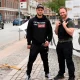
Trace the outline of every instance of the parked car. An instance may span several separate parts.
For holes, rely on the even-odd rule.
[[[3,29],[4,29],[4,24],[3,20],[0,20],[0,28]]]
[[[1,12],[0,15],[0,28],[3,29],[4,29],[4,23]]]
[[[27,19],[23,19],[23,23],[27,22],[29,20]]]
[[[18,18],[16,19],[14,19],[13,23],[13,27],[15,25],[19,25],[19,21],[20,21],[20,25],[24,24],[23,23],[23,19],[19,18],[21,19]]]

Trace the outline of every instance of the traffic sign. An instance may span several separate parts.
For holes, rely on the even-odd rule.
[[[25,0],[20,0],[20,8],[22,9],[27,8],[27,1]]]
[[[26,2],[26,0],[20,0],[20,2]]]

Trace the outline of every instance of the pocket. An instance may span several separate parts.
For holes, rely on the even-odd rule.
[[[48,52],[49,51],[49,47],[45,47],[45,51]]]
[[[50,51],[49,50],[49,47],[41,46],[41,50],[42,50],[46,52]]]

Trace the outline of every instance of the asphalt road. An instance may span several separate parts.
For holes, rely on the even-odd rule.
[[[3,49],[3,48],[8,46],[8,45],[13,43],[14,42],[19,40],[19,30],[18,26],[13,26],[12,23],[5,23],[4,25],[4,29],[0,29],[0,50]],[[20,31],[20,39],[24,38],[24,34],[25,35],[23,31]]]

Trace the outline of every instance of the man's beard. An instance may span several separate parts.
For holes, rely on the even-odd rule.
[[[66,15],[61,17],[63,18],[64,19],[68,16]]]
[[[43,16],[43,14],[36,14],[39,16]]]

